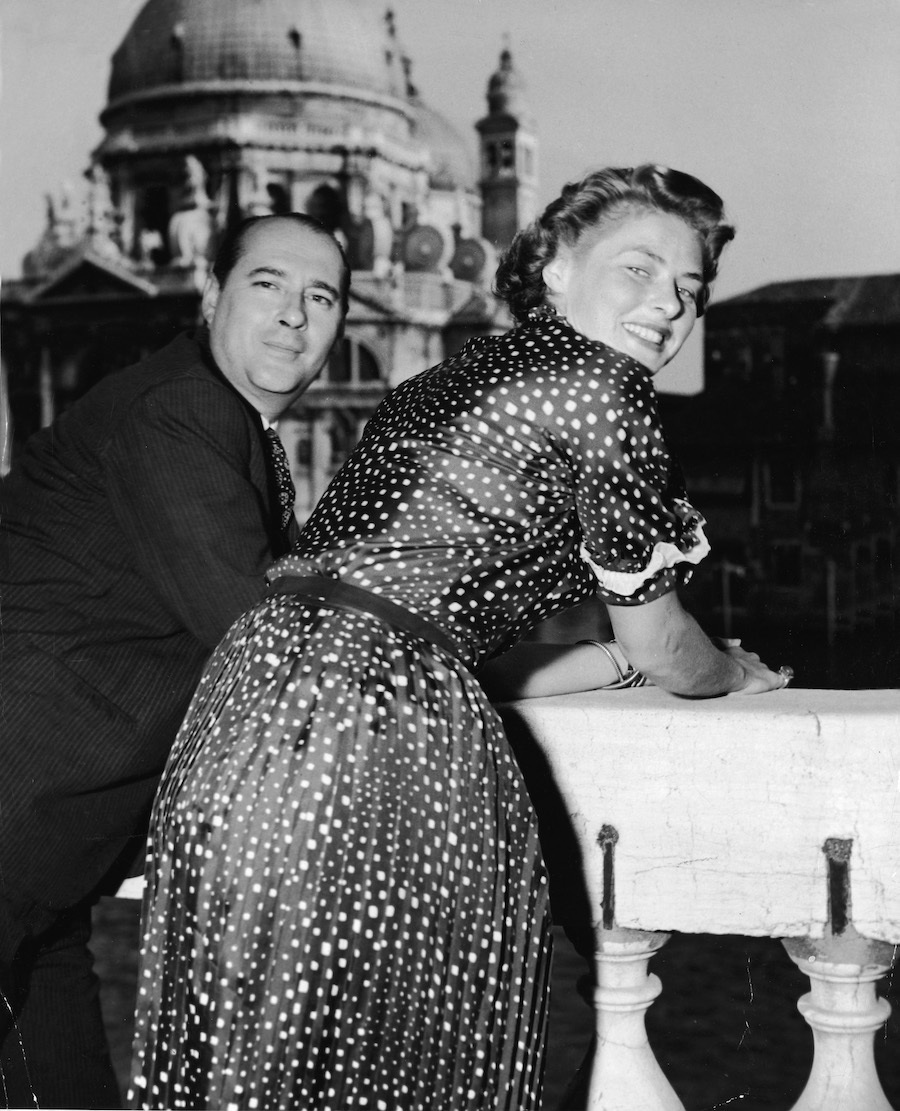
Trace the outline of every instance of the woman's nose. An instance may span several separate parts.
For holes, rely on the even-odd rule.
[[[667,281],[659,281],[653,291],[654,305],[669,319],[677,317],[685,308],[676,283]]]

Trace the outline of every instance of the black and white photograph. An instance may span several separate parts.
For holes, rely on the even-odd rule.
[[[900,2],[896,0],[5,0],[0,11],[0,1072],[0,1107],[246,1111],[900,1111],[900,464]]]

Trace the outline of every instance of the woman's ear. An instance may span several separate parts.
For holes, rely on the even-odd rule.
[[[567,284],[569,265],[569,256],[559,252],[542,270],[542,276],[549,293],[556,295],[564,294]]]
[[[570,265],[570,257],[566,254],[559,253],[542,269],[542,277],[547,290],[546,300],[561,316],[566,314],[566,291],[568,287],[568,281]]]

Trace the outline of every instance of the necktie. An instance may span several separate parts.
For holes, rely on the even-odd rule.
[[[273,428],[267,426],[265,430],[276,482],[276,486],[281,514],[281,528],[283,532],[287,529],[292,517],[296,494],[295,488],[291,478],[290,468],[286,452],[280,439]]]

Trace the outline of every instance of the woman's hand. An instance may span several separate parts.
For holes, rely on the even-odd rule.
[[[774,673],[767,665],[763,664],[758,654],[741,649],[742,641],[738,638],[726,638],[712,637],[712,641],[718,648],[732,656],[744,670],[745,678],[744,683],[739,689],[728,692],[745,694],[762,693],[774,689],[784,689],[793,677],[793,670],[784,666]]]
[[[738,640],[720,642],[724,652],[741,667],[744,677],[741,686],[727,693],[734,694],[756,694],[783,688],[788,684],[784,673],[772,670],[762,662],[758,654],[742,649]]]

